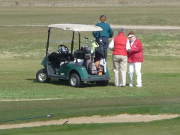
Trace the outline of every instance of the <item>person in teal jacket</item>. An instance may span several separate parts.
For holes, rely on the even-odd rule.
[[[100,22],[99,22],[95,25],[98,26],[102,28],[103,30],[100,32],[93,32],[93,36],[97,39],[96,40],[98,43],[103,45],[104,52],[105,56],[105,59],[107,59],[107,51],[109,43],[109,38],[112,38],[114,33],[113,29],[112,29],[108,23],[106,21],[106,17],[105,15],[101,15],[100,18]]]

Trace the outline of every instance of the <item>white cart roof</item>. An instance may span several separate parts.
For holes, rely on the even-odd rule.
[[[59,28],[64,30],[75,31],[80,31],[78,32],[83,31],[102,31],[102,28],[97,26],[91,25],[77,24],[52,24],[47,27],[52,28]]]

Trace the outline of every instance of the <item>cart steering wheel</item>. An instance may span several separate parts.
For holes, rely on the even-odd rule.
[[[61,45],[58,46],[58,50],[56,50],[60,53],[69,53],[69,50],[67,46],[61,44]]]

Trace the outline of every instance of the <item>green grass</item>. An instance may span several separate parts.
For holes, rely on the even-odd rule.
[[[131,114],[160,114],[164,113],[171,114],[180,114],[180,103],[179,96],[161,96],[147,97],[141,96],[143,97],[125,97],[97,98],[75,99],[66,99],[46,101],[42,100],[43,101],[18,101],[0,102],[1,107],[0,114],[0,124],[20,123],[34,121],[41,121],[39,120],[45,121],[47,120],[58,119],[76,117],[85,116],[102,115],[106,116],[107,115],[114,115],[126,113]],[[30,119],[30,117],[44,116],[52,113],[53,117],[47,118],[48,117]]]
[[[145,61],[143,64],[143,88],[135,88],[126,87],[124,88],[114,87],[113,82],[113,73],[110,69],[111,77],[110,84],[106,87],[98,87],[91,84],[87,84],[82,88],[73,88],[68,85],[68,83],[61,83],[57,80],[53,80],[49,83],[38,83],[35,79],[35,74],[37,70],[41,68],[40,59],[30,59],[25,58],[17,59],[7,59],[1,60],[0,69],[1,78],[0,87],[0,99],[33,99],[54,98],[58,98],[61,100],[43,101],[5,102],[0,102],[1,109],[0,112],[0,121],[30,117],[51,114],[55,114],[51,119],[56,119],[79,116],[104,115],[109,115],[123,113],[130,113],[134,114],[137,113],[148,114],[171,113],[180,113],[180,102],[179,98],[180,92],[180,86],[179,81],[180,77],[179,62],[179,57],[172,57],[145,56]],[[112,69],[111,58],[109,55],[108,64],[109,68]],[[37,120],[49,120],[47,119],[41,118],[43,119],[34,119]],[[16,120],[11,122],[17,122]],[[24,122],[23,120],[18,122]]]
[[[0,58],[5,59],[3,58],[24,57],[30,58],[33,57],[40,57],[42,58],[45,54],[45,46],[47,38],[47,27],[1,27],[0,35],[1,41],[0,46],[1,48],[0,53]],[[180,54],[180,39],[178,38],[180,35],[178,31],[159,31],[155,32],[150,30],[151,31],[138,31],[136,30],[135,32],[137,36],[141,41],[143,45],[144,51],[144,55],[161,56],[179,56]],[[71,32],[65,32],[61,30],[57,31],[55,31],[52,36],[51,36],[53,40],[57,40],[58,39],[62,41],[52,42],[55,46],[54,50],[57,50],[59,44],[64,44],[70,47],[70,42],[72,34]],[[83,37],[87,36],[91,38],[93,38],[91,34],[86,32],[82,34],[82,45],[87,45],[85,44],[85,40]],[[78,46],[78,42],[77,35],[76,33],[75,41],[75,45],[76,49]],[[126,33],[127,34],[130,30],[127,30]],[[115,30],[115,34],[117,32],[116,28]],[[55,36],[56,33],[59,37]],[[111,51],[109,51],[109,54],[111,54]]]
[[[92,124],[72,125],[64,125],[50,126],[46,126],[35,128],[14,129],[12,130],[1,130],[1,133],[4,135],[12,135],[10,134],[17,135],[35,135],[33,134],[40,135],[49,135],[49,134],[53,135],[57,135],[61,134],[66,135],[83,135],[85,134],[90,135],[94,134],[103,135],[107,135],[111,134],[116,135],[125,135],[123,134],[130,135],[156,135],[178,135],[180,132],[179,126],[180,122],[180,118],[175,118],[177,119],[159,121],[155,122],[141,123],[131,123],[111,124]]]
[[[20,123],[32,121],[56,119],[81,116],[104,115],[112,115],[124,113],[135,114],[139,114],[180,113],[180,86],[179,82],[180,78],[180,71],[179,54],[180,46],[179,31],[149,30],[134,30],[138,38],[142,41],[144,49],[144,62],[142,66],[143,88],[127,87],[124,88],[114,87],[114,77],[112,69],[112,58],[109,50],[108,61],[108,65],[110,72],[111,79],[107,87],[99,87],[89,84],[85,84],[83,88],[72,88],[66,83],[61,83],[54,79],[49,83],[38,83],[35,79],[35,75],[38,70],[42,68],[40,64],[45,54],[45,46],[47,38],[47,27],[7,27],[1,25],[14,25],[43,24],[47,25],[53,23],[74,23],[93,24],[97,23],[100,14],[106,14],[108,17],[108,22],[112,24],[137,25],[180,25],[179,20],[179,6],[164,6],[160,7],[102,7],[97,9],[96,7],[86,8],[45,8],[41,7],[29,8],[0,8],[0,40],[1,38],[0,47],[0,101],[0,124],[11,123]],[[77,125],[51,126],[36,128],[31,128],[7,130],[1,130],[1,134],[51,134],[105,134],[136,134],[140,135],[147,134],[174,134],[179,134],[179,118],[176,119],[145,123],[101,124],[87,124]],[[29,120],[21,120],[5,122],[12,119],[23,119],[28,117],[43,116],[41,115],[53,114],[52,118],[40,118]],[[10,101],[6,102],[1,100],[15,100],[18,99],[42,99],[41,101]],[[69,34],[63,32],[63,34],[57,35],[63,39],[70,39]],[[58,98],[58,100],[47,101],[42,100],[46,98]],[[83,33],[83,37],[87,34]],[[82,44],[86,41],[82,40]],[[131,30],[127,30],[126,33]]]
[[[122,88],[114,87],[113,81],[114,81],[112,66],[111,56],[109,56],[108,62],[108,66],[110,70],[110,74],[111,78],[110,82],[108,86],[101,89],[101,87],[95,87],[95,85],[85,84],[84,88],[73,88],[67,85],[69,83],[61,83],[57,80],[53,80],[48,83],[38,83],[35,79],[35,75],[38,70],[42,68],[41,64],[40,66],[41,59],[30,59],[25,58],[17,59],[7,59],[1,60],[0,67],[0,75],[1,73],[0,80],[1,78],[0,87],[0,99],[27,99],[50,98],[61,98],[65,99],[78,98],[82,98],[105,97],[110,97],[133,96],[142,96],[165,95],[163,96],[172,95],[179,95],[180,93],[179,87],[180,87],[179,81],[180,75],[179,66],[179,57],[154,57],[146,56],[145,61],[142,66],[143,78],[143,83],[144,87],[139,89],[137,88],[129,88],[131,87]]]
[[[96,24],[99,20],[99,16],[104,13],[107,17],[107,21],[111,24],[128,25],[171,25],[169,26],[175,25],[180,26],[179,17],[180,19],[180,13],[179,15],[180,9],[178,5],[176,6],[161,6],[159,7],[155,6],[139,7],[135,6],[116,7],[78,7],[66,8],[60,7],[62,8],[56,7],[18,7],[20,8],[14,7],[7,7],[9,8],[1,7],[0,10],[0,21],[1,19],[0,25],[26,25],[31,24],[29,25],[43,24],[48,25],[54,23],[73,23],[92,24]]]
[[[144,54],[147,55],[165,56],[178,56],[180,55],[179,50],[180,52],[180,45],[179,47],[180,42],[178,40],[179,34],[177,33],[166,32],[164,33],[158,32],[160,33],[149,33],[141,35],[140,36],[141,42],[145,44],[143,44],[144,50]]]
[[[19,57],[43,57],[45,50],[45,46],[47,38],[47,26],[45,27],[3,27],[3,25],[39,25],[48,25],[52,23],[72,23],[95,24],[98,22],[100,14],[106,14],[108,17],[108,21],[110,24],[129,25],[175,25],[179,26],[179,14],[180,10],[179,6],[163,6],[161,7],[108,7],[98,8],[94,7],[78,8],[63,8],[51,7],[47,8],[41,7],[26,7],[16,8],[4,7],[0,9],[0,29],[1,27],[0,36],[1,41],[0,46],[1,47],[0,54],[0,58]],[[142,41],[144,48],[144,55],[173,56],[180,56],[180,46],[177,44],[180,44],[180,39],[178,38],[180,35],[178,30],[174,31],[166,31],[160,30],[156,31],[152,30],[134,30],[138,38]],[[71,33],[62,32],[59,36],[61,39],[71,39]],[[126,30],[126,35],[129,31],[131,30]],[[82,40],[82,44],[84,44],[85,40]],[[82,37],[87,36],[85,33]],[[117,33],[118,29],[114,31]],[[70,45],[70,43],[67,44]]]

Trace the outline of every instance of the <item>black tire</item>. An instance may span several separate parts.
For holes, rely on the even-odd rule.
[[[69,81],[70,85],[73,87],[81,87],[82,86],[82,82],[78,74],[75,73],[71,75]]]
[[[109,81],[97,81],[96,84],[98,86],[107,86]]]
[[[49,82],[50,78],[47,77],[47,74],[45,69],[40,69],[36,74],[36,78],[38,82],[44,83]]]

